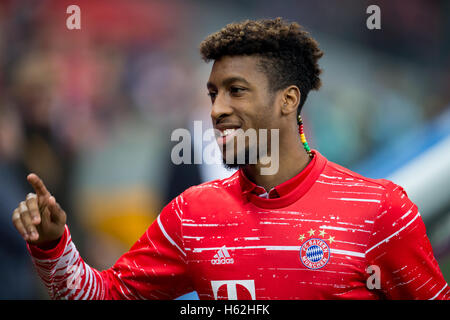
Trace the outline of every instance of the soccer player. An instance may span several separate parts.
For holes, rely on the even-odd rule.
[[[296,23],[288,23],[279,18],[271,20],[246,21],[231,24],[206,38],[201,44],[200,50],[204,60],[214,62],[207,86],[212,103],[211,116],[214,127],[220,132],[216,140],[223,147],[223,157],[228,166],[236,166],[240,169],[229,178],[205,183],[188,189],[167,204],[155,221],[133,246],[110,269],[100,272],[83,261],[70,235],[65,213],[36,174],[26,177],[36,192],[28,195],[12,215],[13,224],[25,239],[38,273],[46,285],[52,299],[171,299],[195,290],[201,299],[449,299],[450,291],[435,259],[417,206],[411,202],[403,188],[385,179],[369,179],[329,161],[316,150],[310,149],[304,136],[300,113],[309,91],[320,87],[318,59],[323,55],[316,41]],[[260,157],[256,163],[228,161],[226,155],[250,154],[251,143],[233,144],[239,135],[238,130],[279,129],[279,167],[275,173],[268,175],[260,173],[264,166]]]

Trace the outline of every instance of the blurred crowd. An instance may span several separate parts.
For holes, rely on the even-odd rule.
[[[108,268],[146,229],[167,202],[188,187],[223,174],[198,165],[174,166],[170,160],[170,134],[174,128],[189,128],[196,119],[208,120],[209,108],[205,85],[210,68],[199,57],[198,44],[206,35],[219,29],[227,23],[244,19],[281,16],[304,25],[319,42],[326,55],[321,61],[323,69],[323,88],[317,93],[311,93],[304,110],[305,129],[310,145],[332,160],[350,168],[380,149],[390,140],[435,117],[450,107],[449,4],[443,1],[376,1],[382,9],[382,31],[369,31],[365,26],[367,4],[343,1],[333,4],[328,1],[250,1],[246,2],[190,1],[43,1],[7,1],[0,2],[0,283],[0,299],[37,299],[47,297],[34,272],[23,241],[11,224],[11,213],[31,189],[26,182],[26,174],[36,172],[68,214],[68,222],[76,244],[87,262],[97,269]],[[79,4],[81,8],[81,30],[67,30],[65,21],[68,16],[66,9],[69,4]]]

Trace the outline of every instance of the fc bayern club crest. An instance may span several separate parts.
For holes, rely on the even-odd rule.
[[[330,256],[330,249],[328,245],[324,240],[315,238],[311,238],[304,243],[301,247],[300,252],[300,259],[305,266],[310,269],[319,269],[323,267],[328,263]]]

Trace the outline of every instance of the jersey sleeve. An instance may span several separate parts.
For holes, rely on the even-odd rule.
[[[109,269],[101,272],[89,266],[81,257],[72,240],[67,225],[64,234],[56,247],[50,250],[44,251],[34,246],[28,246],[35,266],[39,275],[44,282],[52,299],[87,299],[91,300],[130,299],[173,299],[185,293],[193,291],[187,272],[187,261],[182,238],[181,221],[183,211],[180,196],[173,200],[166,206],[147,230],[131,248],[128,252],[121,256],[115,264]]]
[[[450,290],[440,270],[436,260],[429,240],[426,234],[426,229],[417,206],[410,200],[402,187],[389,181],[384,202],[378,215],[375,220],[374,227],[366,252],[366,257],[369,264],[379,268],[381,295],[388,299],[450,299]]]

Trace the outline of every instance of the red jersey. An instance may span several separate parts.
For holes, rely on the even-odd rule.
[[[195,290],[202,299],[449,299],[450,291],[435,259],[418,208],[409,199],[401,187],[387,180],[366,178],[329,161],[314,149],[314,158],[300,174],[276,188],[277,198],[263,197],[254,192],[255,186],[239,171],[227,179],[213,181],[189,188],[170,202],[139,240],[110,269],[100,272],[89,266],[82,260],[71,238],[68,227],[56,248],[44,251],[34,246],[29,246],[35,265],[52,298],[75,299],[171,299]]]

